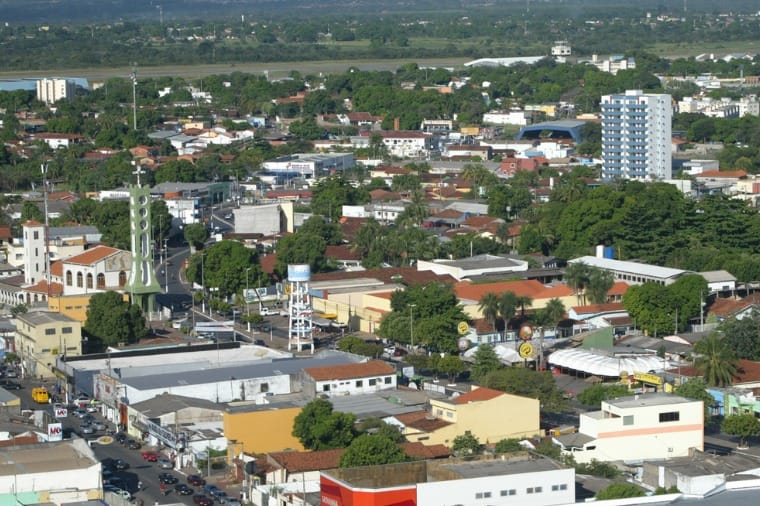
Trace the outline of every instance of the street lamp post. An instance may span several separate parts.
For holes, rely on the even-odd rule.
[[[248,298],[249,282],[249,271],[251,270],[251,266],[246,269],[246,292],[244,298],[246,303],[247,317],[247,332],[251,332],[250,309]]]
[[[410,347],[413,351],[414,345],[414,325],[413,312],[413,308],[416,307],[416,304],[411,304],[409,305],[410,315]]]
[[[169,293],[168,278],[168,247],[167,245],[168,239],[163,239],[164,245],[164,260],[165,266],[164,264],[165,284],[166,288],[165,293]]]
[[[201,284],[202,288],[202,313],[206,313],[205,297],[206,293],[205,286],[205,269],[204,260],[205,252],[201,252],[202,276]]]

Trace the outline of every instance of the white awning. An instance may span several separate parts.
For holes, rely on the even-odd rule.
[[[583,372],[602,377],[619,377],[621,372],[626,372],[630,374],[637,372],[659,371],[671,367],[667,360],[654,355],[635,357],[614,357],[600,354],[589,350],[577,349],[566,349],[553,352],[547,360],[550,365]]]

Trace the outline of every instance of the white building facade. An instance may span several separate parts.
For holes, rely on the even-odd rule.
[[[646,94],[639,90],[627,90],[624,94],[608,95],[602,96],[601,104],[602,114],[602,176],[604,180],[625,179],[659,180],[672,178],[671,131],[672,108],[670,94]]]
[[[600,411],[581,414],[578,433],[554,437],[555,442],[561,445],[565,453],[573,456],[578,463],[586,463],[594,459],[601,461],[636,461],[688,456],[691,449],[704,450],[704,403],[669,394],[654,393],[602,402]]]
[[[76,89],[76,84],[72,81],[64,79],[49,79],[46,78],[36,81],[36,98],[48,105],[52,104],[62,99],[69,100],[73,99]]]

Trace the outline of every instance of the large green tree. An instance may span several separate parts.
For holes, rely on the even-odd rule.
[[[479,344],[473,356],[474,361],[471,367],[471,376],[474,381],[479,382],[483,380],[488,374],[501,368],[503,365],[501,361],[491,345],[487,344]]]
[[[403,462],[409,459],[398,444],[386,436],[374,434],[363,434],[354,439],[343,454],[341,456],[339,465],[341,468],[365,466],[370,465],[382,465]]]
[[[723,421],[721,425],[722,431],[727,434],[740,437],[740,446],[744,447],[748,446],[749,437],[760,436],[760,421],[752,414],[738,414],[736,415],[728,415]]]
[[[191,258],[186,271],[188,278],[198,284],[205,283],[206,290],[214,293],[220,298],[225,298],[231,295],[239,293],[246,285],[246,278],[250,287],[262,286],[265,279],[258,263],[258,255],[255,249],[245,247],[242,243],[230,240],[224,240],[210,246],[201,252],[194,254]]]
[[[201,249],[209,237],[209,232],[205,224],[201,223],[194,223],[185,226],[184,235],[185,240],[195,249]]]
[[[333,411],[333,406],[329,401],[322,399],[315,399],[305,406],[295,418],[292,433],[307,449],[318,450],[341,448],[349,446],[356,436],[354,426],[355,416],[351,414]]]
[[[674,391],[674,394],[690,399],[699,400],[703,401],[705,410],[705,422],[710,420],[712,412],[712,407],[716,405],[716,401],[708,391],[706,382],[701,378],[693,378],[678,386]]]
[[[456,353],[457,349],[456,341],[458,337],[457,327],[460,322],[468,320],[450,284],[436,282],[423,285],[417,284],[395,292],[391,295],[391,306],[392,312],[385,316],[378,330],[379,336],[395,342],[410,343],[413,335],[415,345],[422,345],[431,351]]]
[[[750,315],[740,319],[732,318],[723,322],[718,329],[722,332],[729,347],[735,351],[737,358],[755,361],[760,360],[760,312],[755,311]]]
[[[483,386],[506,392],[512,394],[539,399],[542,411],[549,412],[556,412],[564,410],[566,405],[562,392],[557,386],[552,375],[549,371],[535,371],[529,368],[517,367],[506,367],[492,372],[485,377],[482,382]]]
[[[587,406],[598,408],[600,407],[602,401],[612,400],[616,398],[625,396],[631,393],[625,385],[612,385],[598,384],[588,387],[577,395],[578,401]]]
[[[145,336],[147,332],[144,318],[140,308],[125,301],[120,293],[111,291],[95,294],[90,298],[84,330],[91,336],[102,342],[106,346],[115,345],[120,342],[131,343],[136,341]]]

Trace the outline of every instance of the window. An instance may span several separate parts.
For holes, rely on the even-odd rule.
[[[330,390],[330,385],[326,384],[321,388],[323,388],[323,392],[329,392]]]
[[[527,494],[533,494],[534,492],[534,488],[532,487],[530,487],[526,489]]]
[[[86,277],[86,286],[88,289],[92,289],[93,287],[93,278],[91,273],[88,273]]]
[[[535,493],[541,493],[542,491],[542,487],[535,487],[534,489]]]
[[[38,240],[39,238],[39,233],[38,231],[34,231],[33,236],[34,240]]]
[[[680,412],[675,411],[677,412],[664,412],[659,414],[659,420],[661,423],[666,422],[679,421],[680,417]]]
[[[479,492],[475,494],[475,498],[478,499],[490,498],[491,496],[491,492]]]
[[[634,416],[632,415],[627,415],[623,416],[623,425],[625,426],[629,426],[634,424]]]
[[[62,334],[71,334],[72,332],[72,327],[63,327],[62,330]]]
[[[67,271],[66,274],[66,285],[68,286],[72,286],[72,275],[71,271]]]
[[[446,415],[448,418],[453,418],[453,412],[449,411],[448,412],[447,410]]]
[[[562,484],[558,487],[560,487],[560,490],[567,490],[568,487],[567,484]]]
[[[97,283],[96,289],[104,289],[106,286],[105,280],[105,276],[103,273],[99,273],[98,275],[97,273],[97,279],[96,283]]]
[[[373,378],[368,381],[370,387],[371,386],[375,386],[377,381],[377,380]]]
[[[45,330],[45,335],[55,335],[55,333],[56,333],[54,328],[48,328],[46,329]]]
[[[83,286],[83,275],[80,271],[78,274],[77,272],[77,287],[82,288]]]
[[[384,378],[384,383],[387,384],[391,384],[392,382],[392,378],[389,376]]]
[[[356,387],[359,388],[363,386],[363,381],[361,380],[357,380],[356,383]]]
[[[512,496],[516,495],[516,489],[509,489],[507,490],[502,490],[501,489],[500,494],[502,497],[507,496]]]
[[[262,383],[260,386],[260,392],[263,393],[269,392],[269,387],[268,383]]]

